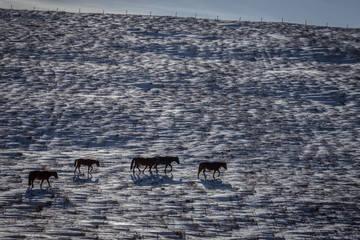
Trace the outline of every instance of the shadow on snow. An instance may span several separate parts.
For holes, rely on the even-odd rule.
[[[91,173],[87,174],[87,178],[81,178],[81,174],[78,173],[74,175],[73,180],[74,182],[81,183],[98,183],[99,181],[99,179],[97,179],[93,180],[92,175]]]
[[[228,183],[223,183],[221,179],[204,180],[202,179],[200,180],[204,187],[208,189],[220,189],[227,190],[225,189],[232,190],[232,185]]]
[[[25,193],[24,197],[27,198],[39,197],[47,195],[53,196],[58,193],[59,193],[58,189],[55,189],[50,187],[42,188],[42,187],[38,189],[33,189],[30,187],[28,187]]]
[[[150,175],[143,174],[139,173],[137,174],[133,173],[135,174],[131,174],[131,179],[134,183],[135,184],[139,186],[160,186],[166,184],[172,185],[177,184],[182,184],[182,180],[174,180],[174,177],[172,173],[165,175],[154,174]]]

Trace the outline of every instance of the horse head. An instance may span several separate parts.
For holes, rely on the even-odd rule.
[[[224,161],[224,164],[223,162],[221,166],[225,169],[227,170],[227,165]]]
[[[58,178],[58,175],[56,171],[52,171],[51,174],[53,176],[56,178]]]

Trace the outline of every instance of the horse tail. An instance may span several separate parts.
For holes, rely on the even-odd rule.
[[[203,168],[203,163],[200,163],[199,165],[197,177],[199,178],[199,175],[201,171]]]
[[[134,164],[135,160],[134,158],[131,163],[130,171],[132,169],[133,169]]]
[[[74,168],[77,164],[78,160],[77,158],[74,162]]]
[[[31,186],[31,173],[29,173],[29,177],[28,186]]]

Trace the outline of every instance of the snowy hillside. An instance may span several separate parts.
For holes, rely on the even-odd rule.
[[[0,180],[0,238],[57,239],[130,239],[134,238],[187,239],[355,239],[360,237],[360,30],[309,26],[281,23],[228,22],[204,19],[124,15],[78,14],[59,12],[0,10]],[[173,172],[165,175],[162,165],[158,174],[131,174],[130,163],[135,156],[149,157],[157,155],[179,156],[180,164],[173,163]],[[59,179],[51,178],[52,188],[40,190],[38,180],[33,190],[27,187],[29,170],[57,170]],[[209,171],[207,180],[196,177],[199,161],[227,161],[228,170],[222,170],[221,177],[213,180]],[[92,175],[73,175],[75,158],[92,158],[100,160],[100,167],[95,167]]]

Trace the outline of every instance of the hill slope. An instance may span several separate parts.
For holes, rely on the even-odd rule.
[[[360,30],[329,28],[277,23],[227,22],[204,19],[67,13],[0,10],[0,102],[0,153],[1,157],[0,218],[0,236],[5,239],[18,237],[99,239],[148,238],[277,238],[295,239],[312,238],[354,239],[360,237],[359,173],[360,87]],[[132,174],[129,163],[134,156],[179,155],[180,165],[174,163],[172,174],[164,174],[161,167],[158,174]],[[43,168],[59,171],[59,179],[52,179],[53,188],[27,190],[27,175],[30,170]],[[227,161],[228,167],[215,181],[208,172],[208,180],[196,177],[199,161]],[[81,157],[97,158],[102,164],[90,174],[73,175],[73,161]]]

